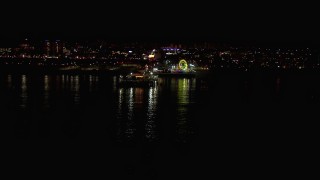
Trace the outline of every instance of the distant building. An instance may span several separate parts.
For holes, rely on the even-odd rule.
[[[64,49],[64,43],[63,43],[59,40],[52,41],[46,40],[44,44],[44,54],[48,57],[59,57],[63,55]]]
[[[51,53],[51,47],[50,43],[51,45],[50,41],[46,40],[44,46],[45,55],[48,56],[52,55],[51,54],[50,51]]]
[[[12,49],[13,48],[0,48],[0,54],[3,53],[11,53]]]
[[[28,39],[24,39],[19,45],[19,47],[17,49],[19,53],[24,55],[28,55],[32,54],[35,49],[36,48],[32,45],[31,44]]]
[[[162,56],[160,51],[155,49],[153,49],[150,54],[149,53],[148,59],[152,61],[153,60],[159,60]]]
[[[70,50],[65,47],[63,47],[63,55],[68,56],[72,55],[71,54],[71,50]]]

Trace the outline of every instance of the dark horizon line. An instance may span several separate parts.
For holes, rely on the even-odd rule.
[[[25,39],[32,41],[58,40],[65,41],[80,41],[78,42],[87,41],[91,42],[96,41],[102,41],[116,43],[158,43],[162,44],[169,43],[183,43],[187,44],[192,43],[202,43],[223,44],[227,45],[260,46],[287,46],[316,47],[320,47],[320,42],[317,42],[305,40],[278,40],[254,39],[229,38],[224,38],[204,37],[206,36],[201,37],[165,36],[161,37],[161,36],[112,36],[80,36],[76,35],[72,36],[51,35],[49,36],[26,36],[4,37],[0,37],[0,45],[12,44],[16,44],[21,42]]]

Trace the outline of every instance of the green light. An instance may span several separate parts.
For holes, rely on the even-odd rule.
[[[188,65],[186,61],[186,60],[183,59],[179,61],[179,69],[186,71],[188,67]]]

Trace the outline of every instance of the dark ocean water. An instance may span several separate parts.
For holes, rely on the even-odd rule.
[[[98,177],[122,179],[126,178],[156,179],[206,177],[243,177],[248,178],[302,176],[310,175],[314,168],[310,163],[316,160],[315,152],[317,151],[320,92],[319,83],[320,78],[319,73],[294,72],[278,73],[273,72],[245,73],[217,72],[203,78],[160,78],[157,87],[132,87],[122,88],[117,86],[117,77],[108,75],[34,74],[0,74],[0,94],[1,124],[5,162],[7,169],[27,177],[67,177],[76,178],[81,177],[94,178]]]

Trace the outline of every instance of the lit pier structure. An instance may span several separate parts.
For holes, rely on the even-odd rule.
[[[131,73],[127,75],[124,76],[122,75],[119,76],[119,86],[131,87],[138,86],[147,86],[152,87],[157,85],[158,75],[155,75],[153,72],[149,71],[142,71],[144,72],[139,72]]]
[[[187,62],[187,60],[183,59],[178,60],[180,61],[173,61],[167,60],[163,62],[165,63],[159,64],[159,63],[154,66],[152,70],[154,74],[161,76],[190,76],[192,77],[196,75],[195,66],[196,65]]]

